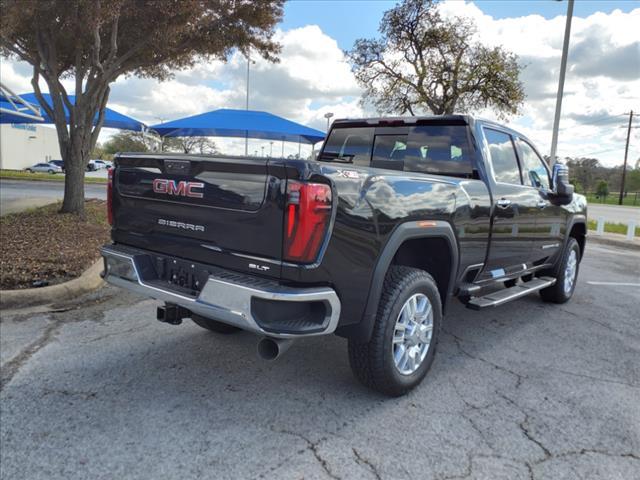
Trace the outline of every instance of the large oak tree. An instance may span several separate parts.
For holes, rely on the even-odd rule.
[[[491,108],[501,115],[517,112],[524,99],[523,87],[519,79],[519,68],[516,56],[500,47],[487,47],[475,40],[476,27],[469,18],[445,18],[438,12],[436,0],[404,0],[395,7],[385,13],[379,27],[381,39],[358,39],[348,53],[356,78],[365,91],[363,103],[371,102],[380,113],[409,114],[413,115],[428,111],[437,114],[450,114],[456,112],[467,112],[481,108]]]
[[[54,119],[61,152],[66,167],[65,192],[61,212],[82,213],[84,208],[84,171],[103,124],[104,109],[108,100],[110,84],[123,75],[135,75],[163,80],[171,76],[172,71],[190,67],[198,62],[216,59],[224,61],[234,49],[257,52],[269,60],[275,60],[280,47],[272,40],[274,28],[283,15],[283,0],[0,0],[0,54],[28,62],[33,68],[32,86],[44,110]],[[41,79],[45,82],[51,95],[52,105],[46,104],[41,94]],[[73,79],[73,88],[67,91],[64,79]],[[69,125],[65,119],[65,107],[69,113]],[[68,98],[75,94],[75,104]]]

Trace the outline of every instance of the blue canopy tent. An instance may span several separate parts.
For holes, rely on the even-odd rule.
[[[41,108],[36,104],[28,102],[16,95],[3,85],[0,85],[0,123],[20,123],[27,119],[32,122],[41,122],[43,121]]]
[[[266,112],[246,110],[221,109],[151,126],[161,137],[205,136],[251,138],[284,141],[309,144],[314,144],[324,139],[325,133]]]
[[[145,124],[106,107],[103,126],[109,128],[138,131],[143,131],[147,128]],[[0,123],[34,123],[33,119],[26,118],[0,110]],[[34,105],[40,105],[34,93],[18,95],[25,101]],[[41,123],[50,124],[55,123],[42,108],[40,109],[43,119]],[[42,95],[49,105],[52,105],[50,95],[46,93]],[[74,103],[76,96],[69,96],[70,103]],[[67,122],[69,121],[69,116],[65,106]],[[0,103],[4,103],[2,98]],[[95,120],[97,123],[97,115]]]

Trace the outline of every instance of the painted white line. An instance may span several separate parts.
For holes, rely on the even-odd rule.
[[[585,283],[592,285],[597,285],[618,286],[631,286],[640,287],[640,283],[615,282],[600,282],[588,281]]]

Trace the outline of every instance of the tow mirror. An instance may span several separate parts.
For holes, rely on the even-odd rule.
[[[552,179],[553,185],[553,191],[556,196],[568,203],[572,200],[574,191],[574,186],[569,183],[569,171],[566,165],[556,162],[553,167]]]

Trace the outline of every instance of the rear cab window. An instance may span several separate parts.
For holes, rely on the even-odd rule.
[[[359,127],[346,126],[333,128],[317,161],[351,163],[355,165],[411,172],[470,177],[474,175],[472,159],[473,153],[466,124],[447,125],[435,124],[395,127],[381,126]]]

